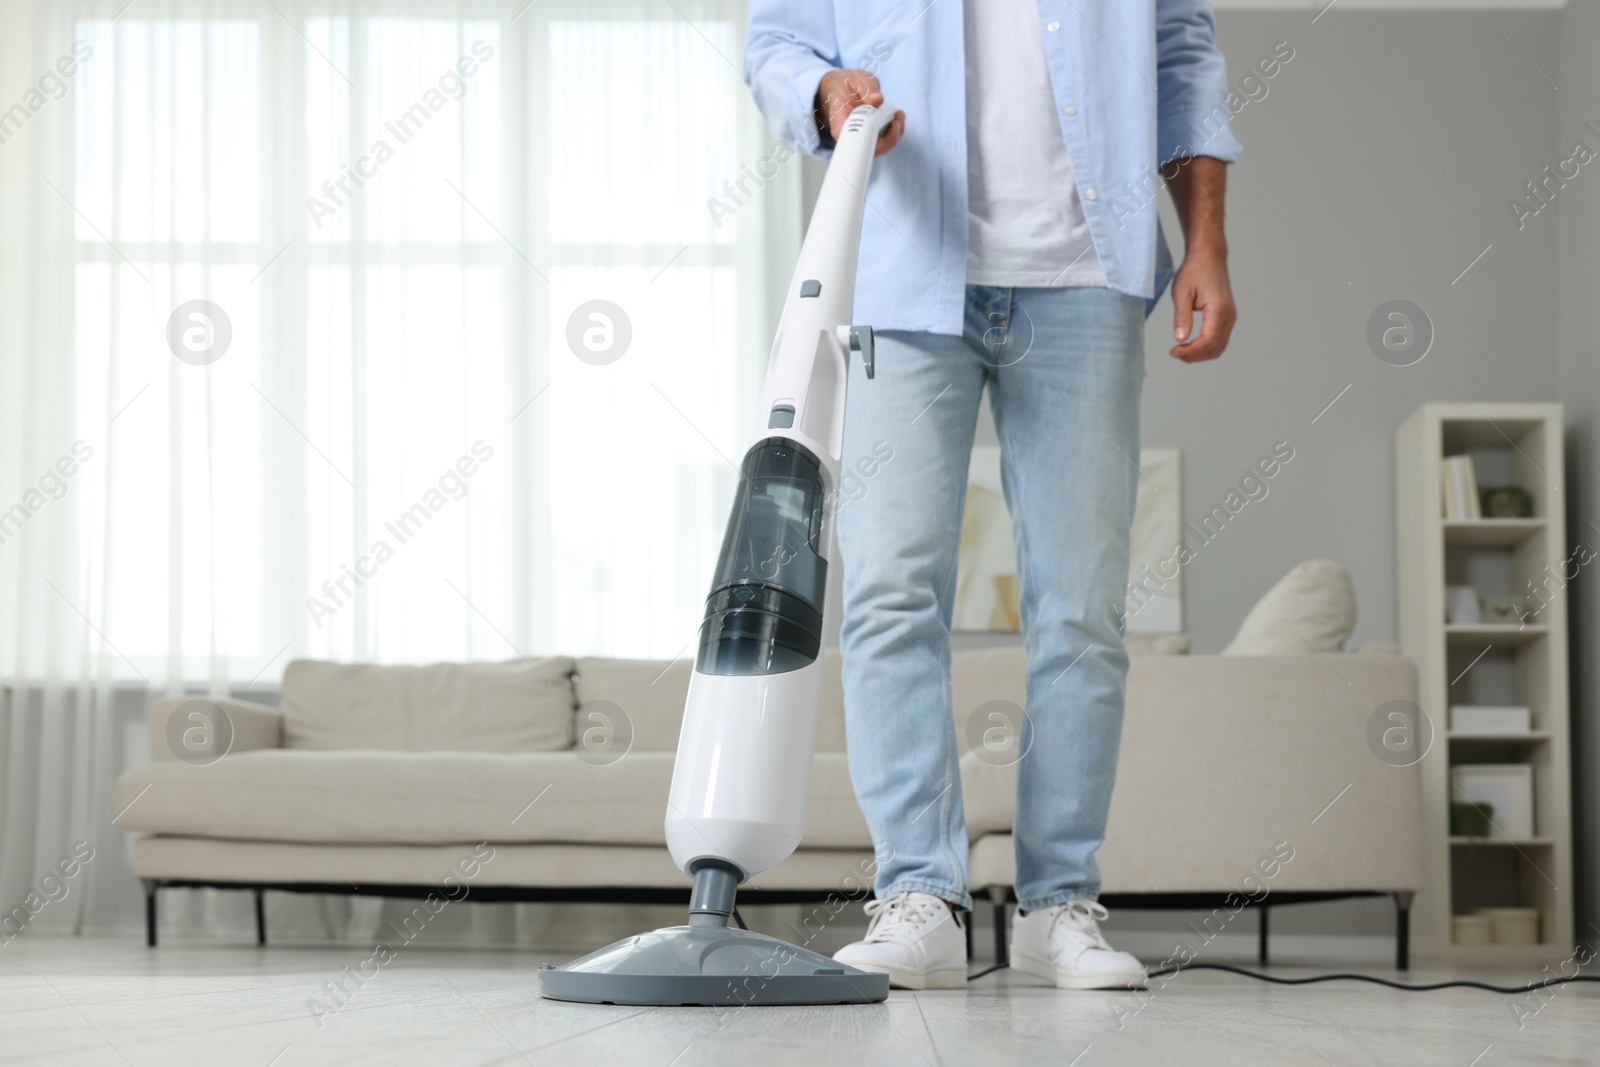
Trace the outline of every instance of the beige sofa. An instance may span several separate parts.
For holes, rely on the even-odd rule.
[[[139,835],[133,846],[134,872],[146,885],[150,944],[155,944],[157,890],[168,885],[252,888],[267,888],[405,896],[437,891],[442,876],[480,841],[492,844],[494,859],[474,871],[474,900],[686,900],[688,881],[672,864],[664,847],[663,818],[690,664],[558,657],[520,663],[384,667],[294,661],[284,672],[281,708],[218,698],[226,720],[210,751],[185,746],[191,724],[215,733],[205,702],[163,699],[151,711],[152,762],[126,772],[116,783],[117,823]],[[1405,962],[1405,910],[1422,877],[1418,769],[1390,766],[1368,747],[1367,721],[1388,700],[1416,700],[1415,670],[1397,654],[1349,654],[1245,657],[1133,654],[1116,791],[1099,859],[1106,896],[1119,904],[1217,907],[1229,915],[1246,900],[1266,906],[1349,895],[1390,894],[1398,906],[1399,960]],[[750,901],[860,899],[872,882],[872,843],[850,787],[837,652],[828,652],[806,836],[794,856],[740,892]],[[987,763],[968,751],[961,762],[973,890],[1002,906],[1015,875],[1010,835],[1016,768]],[[1023,704],[1024,653],[1006,648],[954,653],[951,684],[959,738],[975,708],[993,700]]]

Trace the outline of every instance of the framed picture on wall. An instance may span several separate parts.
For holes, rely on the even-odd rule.
[[[1020,631],[1020,591],[1011,519],[1004,499],[1000,473],[1000,446],[981,445],[973,447],[960,546],[953,627],[955,631],[1001,633]],[[1181,540],[1181,453],[1175,449],[1142,449],[1140,455],[1141,474],[1131,537],[1129,581],[1140,580],[1140,597],[1127,605],[1126,627],[1129,632],[1172,633],[1182,632],[1182,574],[1151,581],[1157,565]]]

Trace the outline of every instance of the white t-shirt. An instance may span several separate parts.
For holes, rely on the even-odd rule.
[[[969,217],[968,284],[1026,287],[1082,287],[1106,285],[1075,183],[1074,168],[1059,125],[1036,0],[964,0],[965,28]]]

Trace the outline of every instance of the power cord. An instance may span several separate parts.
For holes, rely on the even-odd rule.
[[[1149,972],[1149,978],[1169,977],[1185,971],[1202,969],[1215,970],[1282,985],[1299,985],[1342,980],[1366,982],[1408,992],[1424,992],[1450,988],[1470,988],[1506,995],[1527,994],[1547,987],[1573,982],[1600,982],[1600,975],[1557,976],[1520,986],[1502,986],[1470,980],[1453,980],[1423,984],[1406,984],[1375,976],[1344,972],[1294,978],[1270,975],[1229,964],[1196,962]],[[1008,968],[1008,964],[996,964],[968,976],[969,983],[999,970]]]

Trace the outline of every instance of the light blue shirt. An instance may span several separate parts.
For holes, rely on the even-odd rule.
[[[821,77],[833,68],[866,69],[877,76],[888,104],[906,113],[906,132],[896,149],[875,161],[864,219],[854,318],[876,328],[961,333],[966,283],[968,209],[965,63],[962,0],[805,0],[750,0],[745,56],[745,79],[768,122],[791,148],[826,156],[833,142],[816,124],[812,107]],[[1232,163],[1241,149],[1230,128],[1226,74],[1207,0],[1038,0],[1047,60],[1061,131],[1072,160],[1089,229],[1109,288],[1145,298],[1151,308],[1171,277],[1172,265],[1155,209],[1159,169],[1169,161],[1202,154]]]

